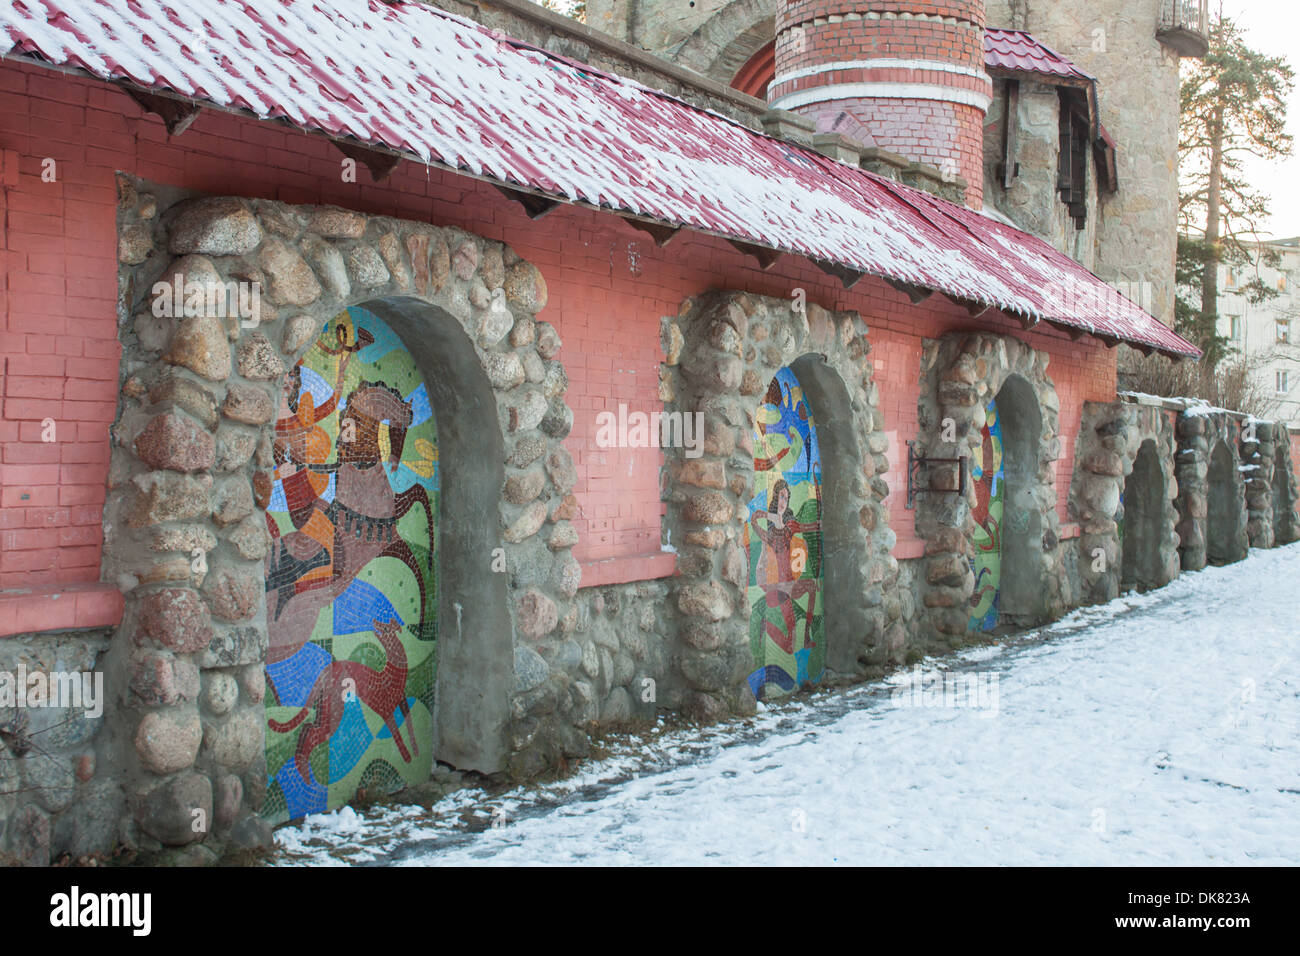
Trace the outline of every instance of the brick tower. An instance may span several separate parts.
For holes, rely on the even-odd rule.
[[[976,209],[982,204],[983,120],[990,102],[992,83],[984,68],[983,35],[985,23],[984,0],[779,0],[776,17],[776,77],[768,92],[772,107],[806,114],[827,130],[838,114],[845,111],[866,126],[878,147],[897,152],[914,161],[932,164],[949,174],[966,179],[966,202]]]

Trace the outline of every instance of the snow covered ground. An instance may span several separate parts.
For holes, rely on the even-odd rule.
[[[1160,591],[1082,610],[1036,634],[937,660],[887,681],[765,708],[757,718],[703,729],[662,730],[628,739],[608,758],[555,785],[491,796],[477,789],[457,792],[428,811],[412,808],[325,814],[276,832],[281,863],[496,864],[1297,864],[1300,860],[1300,634],[1297,622],[1300,545],[1252,553],[1243,563],[1184,576]]]

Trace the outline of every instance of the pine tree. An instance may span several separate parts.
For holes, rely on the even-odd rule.
[[[1243,175],[1243,162],[1248,156],[1273,161],[1291,154],[1292,138],[1286,131],[1286,100],[1293,86],[1294,72],[1284,57],[1269,57],[1249,48],[1238,25],[1220,11],[1211,24],[1209,54],[1185,70],[1180,93],[1180,223],[1182,235],[1178,244],[1176,327],[1205,352],[1205,361],[1213,367],[1227,354],[1227,338],[1217,334],[1218,265],[1249,265],[1256,261],[1247,242],[1258,239],[1257,225],[1268,213],[1268,198],[1252,188]],[[1278,294],[1254,276],[1242,289],[1255,304]]]

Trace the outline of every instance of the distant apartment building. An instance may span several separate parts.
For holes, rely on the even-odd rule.
[[[1244,356],[1259,361],[1257,374],[1278,404],[1275,417],[1300,426],[1300,237],[1255,244],[1251,263],[1237,266],[1221,265],[1219,277],[1218,333],[1228,338],[1230,346]],[[1246,287],[1256,276],[1268,288],[1277,291],[1278,295],[1260,303],[1252,303],[1245,293]],[[1267,251],[1275,252],[1278,258],[1270,263]]]

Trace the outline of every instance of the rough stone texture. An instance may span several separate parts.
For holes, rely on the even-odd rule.
[[[202,774],[186,773],[160,784],[142,796],[137,806],[136,819],[140,829],[166,846],[180,846],[203,840],[207,833],[204,821],[210,826],[213,816],[213,793],[211,780]]]
[[[1300,495],[1291,454],[1293,438],[1286,424],[1276,421],[1273,425],[1273,441],[1274,463],[1272,477],[1274,492],[1273,513],[1274,529],[1274,544],[1280,546],[1300,540],[1300,520],[1297,516],[1296,505]]]
[[[538,270],[501,245],[457,230],[342,210],[230,198],[184,202],[153,227],[139,209],[154,200],[142,183],[120,176],[122,194],[133,197],[119,215],[123,315],[148,317],[122,324],[123,364],[136,370],[122,389],[106,520],[116,533],[105,553],[105,573],[122,583],[128,599],[123,629],[132,640],[112,646],[108,674],[122,674],[121,707],[111,714],[130,759],[96,765],[93,755],[72,753],[58,765],[64,777],[116,783],[133,817],[123,823],[120,809],[100,848],[120,837],[130,843],[203,841],[204,851],[266,843],[270,832],[257,815],[266,792],[263,741],[267,638],[264,564],[270,542],[263,515],[273,488],[274,427],[284,374],[317,337],[324,323],[348,306],[403,296],[420,297],[436,315],[450,315],[478,354],[484,386],[494,395],[502,445],[502,465],[514,479],[500,499],[500,525],[489,532],[505,549],[510,597],[503,604],[509,648],[525,648],[519,697],[507,701],[509,681],[502,690],[502,724],[522,705],[522,721],[553,720],[552,732],[535,738],[503,730],[492,770],[552,766],[587,748],[584,717],[627,710],[608,685],[593,687],[587,712],[572,707],[576,673],[551,668],[549,638],[577,627],[580,568],[572,556],[575,468],[560,446],[574,419],[564,400],[569,378],[557,360],[559,337],[533,314],[546,304],[546,283]],[[259,323],[236,322],[204,315],[157,323],[139,293],[168,272],[206,283],[260,281],[263,301]],[[198,803],[218,830],[194,833],[179,807]],[[187,235],[174,239],[168,227],[183,221]],[[91,846],[99,837],[87,829],[78,839]],[[506,760],[515,741],[527,755]],[[479,292],[486,312],[469,306]]]
[[[1291,436],[1286,422],[1263,421],[1249,416],[1244,420],[1240,440],[1241,471],[1245,484],[1245,494],[1248,510],[1247,530],[1251,547],[1266,548],[1287,544],[1297,540],[1297,522],[1295,506],[1297,496],[1296,483],[1291,456]]]
[[[188,417],[173,413],[155,416],[135,440],[135,450],[140,459],[152,469],[191,472],[201,471],[212,467],[215,457],[214,438]]]
[[[137,605],[139,633],[151,639],[161,646],[177,653],[190,654],[205,648],[212,638],[211,616],[208,608],[196,591],[186,588],[165,588],[148,593],[140,598]]]
[[[1020,569],[1020,574],[1032,574],[1041,585],[1038,610],[1033,616],[1041,621],[1058,618],[1065,608],[1076,603],[1061,547],[1056,488],[1056,461],[1059,456],[1059,401],[1047,370],[1048,356],[1013,338],[988,333],[957,333],[924,342],[917,455],[924,458],[977,460],[982,453],[982,431],[987,401],[997,396],[1011,376],[1019,376],[1033,393],[1041,425],[1032,482],[1033,510],[1043,537],[1037,567]],[[917,620],[929,626],[913,634],[927,653],[959,646],[966,640],[974,575],[966,572],[958,581],[954,569],[967,566],[968,542],[975,531],[973,483],[968,483],[967,497],[958,496],[952,469],[931,468],[927,487],[916,498],[916,526],[919,535],[927,541],[924,581],[918,592],[925,611]],[[933,588],[953,589],[930,596]]]
[[[272,422],[275,414],[275,408],[272,398],[265,388],[253,385],[232,384],[228,390],[222,409],[223,416],[234,421],[252,425],[264,425]]]
[[[117,800],[103,789],[109,782],[97,776],[95,749],[102,741],[105,716],[93,716],[96,701],[107,709],[110,686],[105,681],[100,697],[93,680],[89,686],[83,681],[80,690],[96,696],[83,696],[81,706],[50,706],[31,708],[0,707],[0,862],[43,866],[65,853],[78,856],[101,848],[110,838],[120,814]],[[20,666],[30,674],[90,674],[103,672],[103,655],[109,644],[109,633],[101,631],[55,632],[0,640],[0,672],[14,674]],[[95,799],[103,801],[102,809],[94,807]]]
[[[254,249],[261,240],[261,230],[255,218],[242,201],[234,198],[221,197],[212,199],[203,199],[184,204],[170,226],[168,245],[169,251],[176,254],[202,253],[212,255],[242,255]]]
[[[214,316],[203,315],[180,318],[168,349],[164,356],[164,360],[174,365],[182,366],[209,380],[220,381],[228,377],[232,370],[232,362],[226,328],[220,319]]]
[[[1178,576],[1180,566],[1179,557],[1178,515],[1174,505],[1181,485],[1175,475],[1175,430],[1173,420],[1159,407],[1118,401],[1111,403],[1085,402],[1079,436],[1076,442],[1076,467],[1071,489],[1071,515],[1082,524],[1078,569],[1082,603],[1104,603],[1118,596],[1126,579],[1143,590],[1164,586]],[[1152,569],[1140,575],[1123,569],[1123,548],[1118,523],[1124,516],[1121,499],[1132,503],[1136,488],[1125,494],[1126,484],[1143,444],[1152,441],[1163,484],[1162,507],[1155,539],[1140,544],[1156,553],[1142,556],[1142,567]]]
[[[1176,426],[1178,440],[1175,469],[1178,493],[1176,504],[1179,521],[1177,528],[1181,568],[1185,571],[1200,570],[1210,563],[1212,551],[1224,553],[1226,560],[1239,560],[1245,557],[1248,549],[1248,517],[1244,483],[1241,478],[1239,450],[1239,423],[1228,413],[1194,406],[1179,413]],[[1210,527],[1211,496],[1223,502],[1230,531],[1211,540]],[[1211,475],[1211,462],[1216,450],[1221,448],[1228,457],[1227,476]]]
[[[734,293],[711,293],[685,302],[676,317],[663,320],[661,339],[666,358],[660,380],[670,398],[664,412],[701,412],[704,438],[701,457],[687,457],[684,448],[666,448],[667,527],[674,543],[683,542],[668,611],[677,617],[670,686],[678,688],[674,703],[699,717],[751,712],[755,701],[744,676],[752,669],[746,591],[748,570],[737,547],[753,493],[752,410],[760,398],[744,382],[760,382],[763,390],[783,365],[790,365],[805,387],[822,442],[827,571],[825,583],[828,673],[849,676],[884,664],[883,621],[871,613],[867,583],[873,581],[895,588],[897,569],[884,521],[876,532],[858,520],[865,509],[876,515],[888,488],[863,486],[855,478],[870,452],[865,443],[874,436],[886,447],[875,421],[876,396],[862,323],[854,313],[831,313],[813,304],[798,311],[791,301]],[[609,704],[617,713],[622,701]]]
[[[146,713],[140,723],[133,740],[143,766],[157,774],[168,774],[185,769],[194,763],[202,738],[202,728],[196,711],[178,708]]]
[[[316,301],[322,293],[320,282],[301,255],[289,245],[278,239],[269,239],[261,248],[257,261],[268,279],[267,296],[277,305],[306,306]]]

